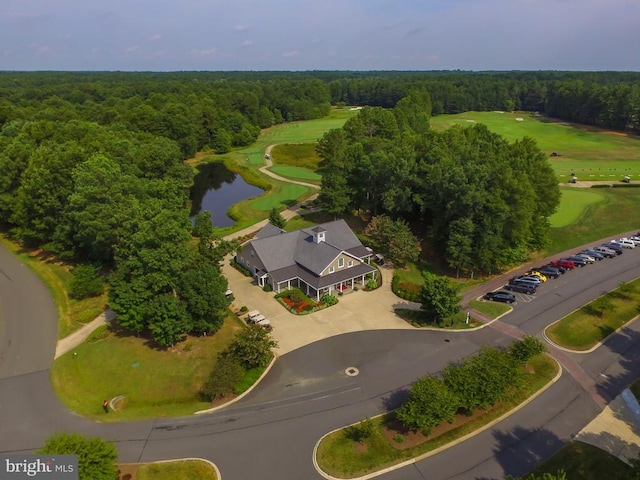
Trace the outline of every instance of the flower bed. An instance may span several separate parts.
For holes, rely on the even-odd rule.
[[[316,302],[304,294],[300,289],[295,288],[293,289],[284,291],[276,295],[275,298],[288,310],[292,313],[298,315],[305,315],[325,308],[331,305],[337,303],[337,299],[333,298],[336,302]]]

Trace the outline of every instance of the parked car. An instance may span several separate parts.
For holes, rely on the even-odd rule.
[[[596,259],[596,258],[588,254],[584,253],[579,253],[574,256],[576,256],[582,258],[588,263],[592,264],[595,263]]]
[[[527,294],[532,295],[536,293],[537,289],[535,285],[531,284],[523,283],[513,282],[504,286],[503,288],[514,292]]]
[[[516,297],[512,293],[501,291],[495,292],[489,292],[485,294],[484,298],[487,300],[502,302],[511,304],[516,302]]]
[[[511,282],[521,282],[525,281],[528,282],[533,283],[539,286],[543,283],[541,279],[539,277],[526,275],[520,275],[522,276],[518,276],[512,277]]]
[[[556,266],[549,264],[547,264],[537,269],[540,270],[547,269],[556,271],[560,274],[564,274],[567,270],[567,269],[560,266]]]
[[[584,259],[580,257],[576,256],[569,256],[571,257],[567,257],[566,260],[572,261],[576,266],[581,267],[585,266],[588,262]]]
[[[559,266],[566,269],[571,270],[575,268],[575,263],[572,261],[564,259],[563,259],[552,261],[549,263],[553,266]]]
[[[633,243],[636,246],[640,245],[640,239],[635,239],[638,237],[626,237],[619,240],[624,241],[625,241]]]
[[[610,249],[615,251],[617,255],[621,255],[623,252],[623,247],[619,244],[615,242],[609,242],[602,245]]]
[[[594,248],[594,250],[607,258],[612,258],[616,256],[618,256],[617,255],[616,251],[610,248],[603,245],[604,246],[598,246]]]
[[[597,261],[603,260],[605,257],[604,255],[598,252],[593,249],[587,249],[582,252],[581,253],[580,255],[584,254],[588,255],[592,257]]]
[[[623,239],[616,240],[615,243],[617,243],[623,247],[624,248],[632,249],[636,246],[634,242],[625,238],[621,238]]]
[[[534,270],[531,270],[524,275],[529,276],[531,276],[538,277],[543,283],[547,281],[547,278],[543,273],[536,269],[532,269]]]
[[[561,274],[559,270],[558,270],[553,267],[542,267],[536,270],[543,274],[548,278],[558,278]]]
[[[640,245],[640,237],[636,236],[633,236],[629,237],[629,239],[635,242],[637,246]]]

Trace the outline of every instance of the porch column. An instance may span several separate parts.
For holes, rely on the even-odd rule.
[[[287,290],[290,290],[291,289],[290,280],[288,280],[287,283]]]

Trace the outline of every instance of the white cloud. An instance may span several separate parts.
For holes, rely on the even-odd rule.
[[[49,45],[43,45],[35,42],[30,44],[30,48],[36,51],[37,53],[44,54],[51,52],[54,49]]]
[[[292,50],[294,51],[285,52],[280,55],[283,57],[293,57],[298,55],[300,53],[296,50]]]
[[[162,39],[164,37],[161,34],[157,33],[148,40],[152,42],[157,41]]]
[[[244,40],[241,45],[243,47],[247,47],[252,45],[255,43],[251,40],[247,40],[249,39],[245,40]]]
[[[234,28],[235,31],[246,31],[251,29],[251,25],[247,24],[243,24],[239,25],[235,25]]]
[[[140,49],[140,47],[136,45],[137,46],[132,46],[127,48],[125,51],[127,53],[132,53]]]
[[[210,57],[216,55],[218,49],[214,48],[210,48],[212,49],[191,49],[190,54],[195,56]]]

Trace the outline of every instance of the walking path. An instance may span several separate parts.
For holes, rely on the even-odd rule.
[[[74,332],[62,339],[58,340],[56,347],[55,359],[65,354],[85,341],[91,333],[99,327],[112,321],[116,316],[115,312],[109,309],[107,309],[93,320]]]

